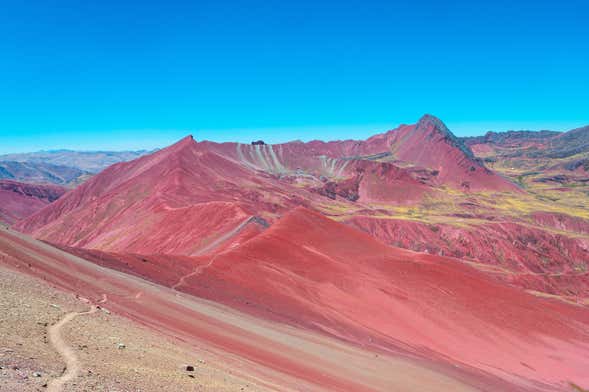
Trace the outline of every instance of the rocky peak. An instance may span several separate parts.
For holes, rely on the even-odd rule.
[[[415,132],[420,133],[425,133],[428,138],[441,137],[449,144],[459,149],[469,158],[474,160],[475,157],[472,151],[460,139],[455,136],[439,118],[429,114],[423,115],[415,126]]]

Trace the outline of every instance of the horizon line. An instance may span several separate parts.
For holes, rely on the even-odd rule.
[[[198,142],[206,142],[223,143],[232,142],[244,144],[249,144],[254,140],[263,140],[268,144],[283,144],[297,142],[359,140],[364,140],[372,136],[387,132],[411,123],[398,123],[394,126],[390,123],[369,124],[290,126],[285,126],[222,128],[186,129],[142,129],[110,130],[110,132],[132,135],[143,132],[160,135],[167,134],[171,135],[152,139],[147,143],[132,144],[130,140],[120,144],[108,146],[103,144],[95,148],[89,147],[74,148],[81,143],[77,142],[72,145],[55,146],[47,148],[42,147],[5,149],[0,150],[0,156],[33,153],[48,153],[62,151],[85,153],[98,153],[154,151],[173,144],[185,137],[191,135]],[[534,132],[547,131],[564,132],[588,126],[589,122],[573,121],[478,121],[446,122],[442,120],[453,134],[459,138],[483,136],[489,132],[502,133],[513,131],[530,131]],[[327,140],[316,137],[319,133],[339,131],[343,137]],[[222,133],[249,134],[248,140],[244,137],[229,138],[225,137],[215,137],[214,133]],[[300,137],[294,139],[289,136],[282,138],[272,134],[281,133],[293,134],[297,132],[301,133]],[[102,130],[86,131],[74,132],[82,134],[90,132],[102,133],[107,131]],[[261,135],[252,136],[257,133]]]

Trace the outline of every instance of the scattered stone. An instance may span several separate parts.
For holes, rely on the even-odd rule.
[[[126,345],[122,343],[118,343],[118,349],[125,349],[126,347]]]
[[[54,304],[50,304],[51,307],[58,309],[60,309],[60,307],[58,305]]]
[[[33,376],[38,378],[43,376],[42,375],[40,372],[35,372],[34,371]]]

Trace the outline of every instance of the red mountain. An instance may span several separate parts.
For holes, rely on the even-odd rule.
[[[458,369],[492,390],[565,390],[569,382],[586,383],[589,328],[587,262],[588,241],[584,206],[529,192],[487,167],[435,117],[425,116],[415,125],[406,125],[363,141],[293,142],[280,145],[196,142],[190,136],[167,148],[127,163],[115,164],[14,227],[102,265],[245,311],[254,315],[331,335],[379,353],[402,353],[446,369]],[[537,298],[529,292],[554,296],[558,299]],[[395,244],[425,252],[419,253],[397,248]],[[495,382],[510,385],[500,389]],[[576,301],[577,307],[563,301]]]
[[[252,218],[258,205],[264,212],[274,209],[273,204],[259,199],[256,189],[266,187],[280,195],[280,189],[274,188],[263,178],[258,178],[245,168],[201,147],[190,136],[168,148],[130,162],[113,165],[77,188],[50,208],[44,210],[34,217],[19,224],[18,228],[33,232],[40,238],[57,243],[105,250],[150,253],[198,254],[240,235],[247,237],[264,228]],[[231,181],[239,178],[239,186]],[[288,200],[281,201],[280,205],[288,204]]]
[[[298,208],[284,217],[262,234],[241,246],[213,257],[203,266],[199,266],[177,288],[200,296],[229,304],[251,312],[320,330],[366,345],[386,350],[405,350],[429,358],[473,367],[496,376],[507,374],[555,385],[565,380],[589,382],[585,370],[589,363],[585,344],[589,338],[589,314],[586,310],[536,298],[519,290],[507,287],[452,259],[415,253],[383,245],[367,235],[303,208]],[[540,345],[536,341],[551,341],[553,345]]]
[[[18,229],[58,245],[120,253],[191,255],[213,254],[238,245],[259,234],[283,214],[300,205],[313,208],[370,234],[387,244],[502,267],[499,277],[522,288],[578,299],[589,295],[589,279],[583,265],[589,263],[586,250],[589,242],[583,233],[556,233],[530,216],[509,215],[493,206],[498,200],[521,199],[520,204],[530,203],[529,197],[511,182],[487,169],[460,140],[456,139],[438,119],[425,115],[416,125],[406,125],[363,141],[295,142],[280,145],[196,142],[189,136],[167,148],[132,161],[111,166],[53,204],[16,225]],[[493,192],[502,192],[502,197],[492,196]],[[434,219],[438,224],[430,224],[427,219]]]
[[[403,125],[396,129],[371,137],[364,141],[349,140],[328,142],[314,141],[308,143],[296,142],[274,145],[242,145],[234,143],[210,144],[210,148],[232,159],[255,169],[284,174],[300,170],[317,175],[323,175],[327,177],[342,177],[354,169],[349,167],[349,162],[359,158],[393,162],[404,167],[416,167],[429,170],[437,184],[446,184],[454,187],[481,190],[513,191],[517,189],[511,182],[487,169],[484,165],[460,139],[456,138],[440,120],[430,115],[424,115],[416,125]]]
[[[514,190],[516,186],[491,172],[474,159],[468,149],[459,143],[439,121],[426,115],[416,126],[403,126],[396,130],[372,137],[365,141],[290,143],[279,145],[247,145],[232,143],[196,143],[190,136],[168,148],[127,163],[115,164],[82,185],[55,204],[18,225],[21,230],[58,244],[114,251],[195,255],[218,248],[238,234],[248,238],[264,228],[251,219],[257,216],[271,223],[279,214],[297,205],[316,205],[324,197],[341,200],[345,203],[361,202],[414,203],[437,192],[435,186],[441,183],[474,189]],[[429,149],[431,156],[417,155],[414,167],[404,168],[391,161],[391,153],[403,159],[405,166],[410,153],[419,147]]]
[[[39,185],[27,184],[9,180],[0,180],[0,221],[10,224],[27,217],[44,207],[48,204],[53,202],[63,195],[68,190],[59,186],[49,185]]]
[[[457,368],[485,390],[524,390],[535,391],[568,390],[570,381],[585,386],[589,381],[585,370],[588,365],[589,313],[584,309],[553,300],[539,298],[504,284],[454,259],[417,253],[384,245],[365,234],[300,206],[287,214],[260,235],[238,246],[208,257],[189,258],[120,256],[84,251],[75,252],[100,264],[131,273],[185,292],[233,307],[261,318],[274,320],[332,335],[378,353],[386,352],[411,357],[448,372]]]

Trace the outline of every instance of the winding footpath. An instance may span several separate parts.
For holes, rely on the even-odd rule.
[[[47,392],[60,392],[65,384],[73,380],[78,374],[81,367],[81,363],[72,348],[66,343],[61,334],[62,327],[75,318],[79,316],[95,313],[100,308],[96,305],[92,305],[88,311],[80,312],[72,312],[68,313],[58,322],[48,328],[48,336],[50,343],[64,361],[66,365],[63,374],[59,377],[52,380],[47,384]],[[98,303],[102,303],[106,302],[106,295],[103,295],[103,299]]]
[[[175,284],[170,287],[174,290],[177,290],[178,288],[186,283],[186,279],[199,275],[213,264],[218,255],[219,255],[223,253],[220,253],[213,256],[206,265],[201,265],[197,267],[190,273],[181,277],[176,284]]]

